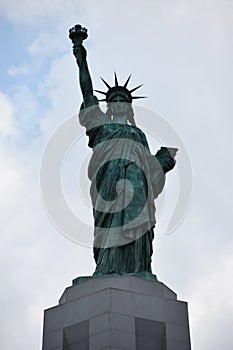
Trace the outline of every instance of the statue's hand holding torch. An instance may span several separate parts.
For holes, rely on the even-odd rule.
[[[82,64],[85,60],[86,62],[86,50],[83,45],[83,40],[85,40],[88,36],[87,31],[88,30],[80,25],[76,25],[70,29],[69,32],[69,37],[71,40],[73,44],[73,53],[76,58],[78,66],[81,67]]]

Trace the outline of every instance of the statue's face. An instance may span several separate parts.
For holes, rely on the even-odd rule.
[[[111,111],[113,115],[114,116],[127,116],[129,108],[129,103],[121,96],[117,96],[109,103],[110,109],[111,107]]]

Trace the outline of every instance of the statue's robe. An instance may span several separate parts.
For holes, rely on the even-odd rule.
[[[155,215],[155,207],[154,200],[162,190],[165,182],[164,172],[155,157],[151,155],[145,135],[138,127],[127,124],[115,123],[100,109],[96,98],[94,96],[87,106],[82,105],[79,115],[80,124],[86,127],[86,133],[89,138],[89,146],[94,150],[89,164],[88,175],[91,182],[91,187],[90,191],[92,200],[94,220],[94,258],[96,262],[96,268],[95,275],[122,274],[144,272],[151,272],[152,241],[154,237]]]

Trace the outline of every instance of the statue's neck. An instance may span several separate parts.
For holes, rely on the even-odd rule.
[[[113,120],[114,122],[118,123],[127,124],[127,116],[123,115],[114,115]]]

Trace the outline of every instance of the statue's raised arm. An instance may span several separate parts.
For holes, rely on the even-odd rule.
[[[76,25],[70,29],[69,32],[69,36],[73,43],[73,53],[76,58],[77,63],[79,68],[79,77],[81,90],[83,97],[84,103],[90,100],[90,96],[93,96],[93,89],[91,77],[89,71],[86,57],[87,57],[86,49],[85,49],[83,45],[83,39],[84,41],[87,37],[87,29],[83,27],[80,25]]]

